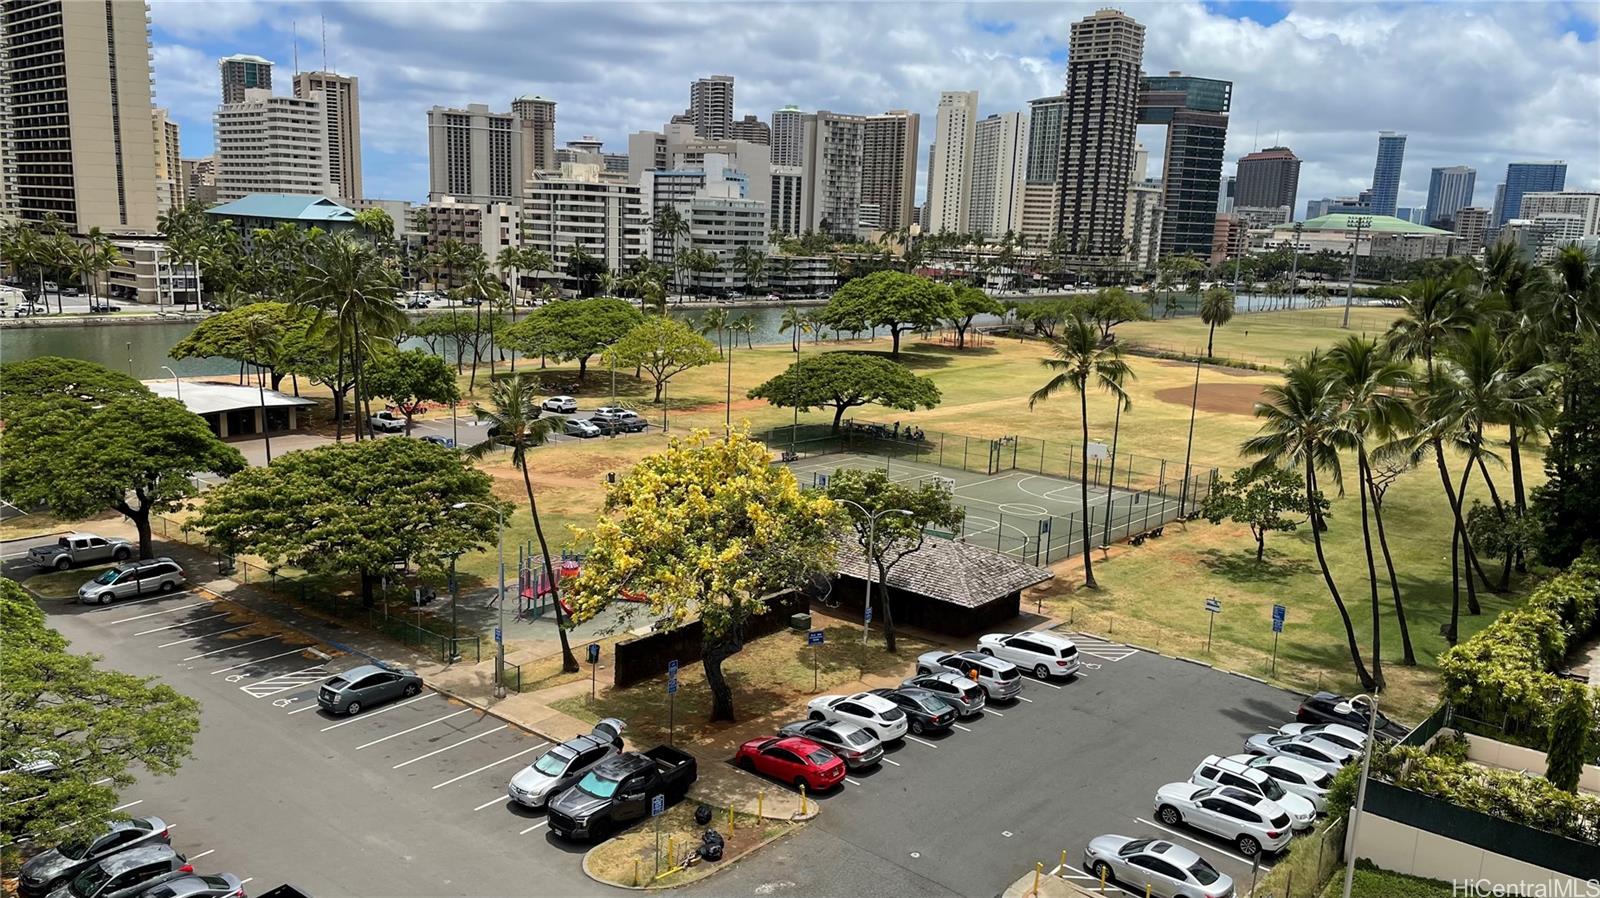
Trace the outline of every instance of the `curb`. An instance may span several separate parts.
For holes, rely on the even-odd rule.
[[[710,873],[687,882],[664,886],[645,885],[639,886],[621,884],[602,879],[591,872],[589,868],[589,859],[591,854],[601,846],[597,845],[585,852],[581,867],[585,875],[593,881],[601,885],[625,890],[646,892],[690,886],[710,879],[772,843],[789,836],[811,818],[799,821],[792,821],[795,825],[791,829],[766,838],[733,857],[726,857]]]
[[[424,685],[447,698],[457,701],[476,709],[487,715],[506,722],[520,728],[552,743],[558,744],[571,737],[559,737],[540,730],[522,721],[496,711],[493,707],[468,698],[430,683],[424,677]]]
[[[1184,656],[1165,653],[1136,643],[1117,643],[1130,648],[1134,648],[1147,653],[1213,670],[1250,681],[1300,697],[1304,699],[1311,694],[1287,684],[1273,682],[1264,678],[1218,666],[1213,662],[1202,661]],[[1070,631],[1080,636],[1111,641],[1109,638],[1084,631]]]
[[[1179,661],[1203,667],[1209,669],[1215,669],[1214,664],[1210,662],[1206,662],[1184,656],[1167,656]]]

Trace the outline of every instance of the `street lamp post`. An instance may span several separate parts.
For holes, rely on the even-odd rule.
[[[1359,702],[1365,701],[1367,707],[1368,725],[1356,800],[1349,817],[1349,827],[1346,849],[1347,861],[1342,894],[1344,898],[1350,898],[1355,860],[1356,839],[1358,826],[1364,803],[1375,740],[1375,727],[1379,712],[1376,698],[1362,693],[1349,701],[1353,708]]]
[[[175,371],[168,366],[162,365],[162,369],[166,371],[172,375],[174,381],[177,400],[181,402],[181,380]]]
[[[498,599],[498,618],[496,651],[495,696],[502,699],[505,695],[504,676],[505,659],[504,640],[504,614],[506,590],[506,576],[504,547],[505,529],[505,519],[503,509],[477,502],[457,502],[450,507],[456,510],[462,510],[468,507],[478,507],[493,511],[497,516],[498,544],[498,574],[499,578]]]
[[[1303,228],[1303,223],[1296,222],[1293,229],[1294,233],[1294,240],[1289,298],[1289,308],[1293,309],[1295,296],[1298,284],[1298,256]]]
[[[1345,308],[1341,327],[1348,330],[1350,313],[1353,302],[1354,281],[1356,274],[1360,240],[1362,230],[1370,227],[1372,219],[1366,216],[1354,216],[1347,220],[1353,225],[1355,232],[1352,247],[1352,256]]]
[[[847,499],[837,499],[843,504],[852,506],[866,516],[869,522],[867,552],[865,560],[867,570],[864,609],[864,624],[862,644],[866,645],[870,629],[870,604],[872,593],[875,549],[875,529],[878,518],[888,514],[897,514],[909,518],[915,516],[911,511],[903,509],[883,509],[875,513],[870,511],[860,503]]]

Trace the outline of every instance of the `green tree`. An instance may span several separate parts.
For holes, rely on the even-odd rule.
[[[491,478],[458,453],[429,442],[406,439],[378,439],[348,444],[336,443],[286,454],[269,466],[244,470],[211,490],[193,526],[227,554],[254,553],[274,565],[286,564],[319,574],[357,574],[364,605],[373,605],[373,583],[397,562],[411,562],[439,570],[454,556],[488,547],[497,532],[497,517],[492,509],[504,505],[493,495]],[[457,510],[449,507],[464,502],[485,503],[490,509],[470,506]]]
[[[839,469],[828,479],[827,496],[838,504],[849,518],[860,554],[875,570],[886,650],[897,652],[892,603],[886,586],[890,570],[904,558],[920,550],[925,542],[925,529],[931,527],[954,532],[965,518],[965,507],[954,503],[950,490],[931,482],[915,488],[893,482],[882,470]],[[911,514],[897,514],[898,509]],[[873,524],[872,515],[879,515]]]
[[[87,360],[49,356],[0,364],[0,420],[8,424],[25,424],[27,418],[41,416],[58,408],[85,415],[99,407],[150,396],[149,390],[139,381],[125,374]]]
[[[957,348],[964,348],[967,331],[976,317],[983,314],[994,315],[1004,314],[1004,307],[979,287],[963,286],[954,289],[949,311],[948,321],[957,332]]]
[[[834,293],[820,315],[830,327],[848,329],[858,323],[889,329],[893,343],[892,354],[898,357],[902,334],[908,331],[933,327],[941,320],[951,317],[952,292],[949,287],[918,276],[890,270],[882,270],[850,281]]]
[[[1145,319],[1147,315],[1143,304],[1136,300],[1120,287],[1101,288],[1092,295],[1072,297],[1064,301],[1056,301],[1063,321],[1077,313],[1096,326],[1102,340],[1109,340],[1114,327],[1121,323]]]
[[[688,221],[681,215],[676,206],[668,206],[657,213],[650,226],[656,236],[666,238],[670,244],[670,264],[672,276],[672,285],[675,292],[682,293],[682,285],[680,274],[682,267],[678,248],[680,240],[688,239],[691,235],[691,229]]]
[[[407,436],[411,433],[414,417],[429,403],[457,403],[461,398],[455,375],[446,362],[422,349],[414,349],[377,356],[372,360],[365,385],[369,398],[386,398],[405,416]]]
[[[1594,700],[1589,689],[1578,683],[1561,683],[1561,700],[1555,706],[1549,729],[1546,779],[1554,786],[1564,791],[1576,794],[1584,766],[1591,756],[1589,744],[1594,726]]]
[[[930,378],[916,375],[904,365],[878,356],[845,352],[827,352],[807,357],[792,364],[784,371],[748,392],[748,397],[764,399],[776,406],[808,411],[814,408],[827,407],[834,409],[832,429],[837,434],[844,413],[851,408],[872,404],[909,411],[936,406],[940,401],[940,390]]]
[[[389,343],[405,326],[406,318],[396,299],[398,284],[397,272],[368,245],[347,234],[331,234],[315,242],[300,283],[299,303],[318,310],[327,320],[324,325],[332,329],[340,373],[348,361],[357,398],[363,395],[364,365],[376,345]],[[358,442],[365,415],[357,414],[355,431]],[[342,437],[342,414],[336,422],[336,438]]]
[[[716,346],[719,357],[723,355],[723,334],[728,331],[731,323],[731,314],[726,307],[719,306],[709,310],[703,315],[698,323],[698,332],[703,336],[716,333]]]
[[[608,271],[608,266],[603,259],[585,252],[582,248],[575,246],[568,255],[565,272],[567,276],[575,281],[577,292],[580,297],[593,297],[598,290],[600,277]]]
[[[610,349],[615,367],[639,367],[651,376],[655,388],[654,403],[661,403],[667,382],[676,375],[691,368],[709,364],[716,359],[716,351],[712,344],[683,323],[670,318],[651,316],[630,330]]]
[[[1051,340],[1049,346],[1051,357],[1042,360],[1043,367],[1057,373],[1043,386],[1029,396],[1029,409],[1068,388],[1079,396],[1082,446],[1088,446],[1087,395],[1092,385],[1112,394],[1115,401],[1124,409],[1132,406],[1123,384],[1135,376],[1124,359],[1120,344],[1102,344],[1094,326],[1078,314],[1063,325],[1061,336]],[[1083,537],[1084,585],[1092,590],[1098,588],[1092,569],[1091,515],[1085,513],[1082,517]],[[1086,450],[1083,454],[1083,474],[1080,480],[1080,507],[1088,509],[1089,454]]]
[[[316,331],[316,315],[311,310],[282,302],[256,302],[207,317],[173,346],[169,353],[172,359],[223,358],[266,369],[270,389],[279,390],[285,377],[309,371],[326,352],[326,342]],[[256,357],[250,352],[245,322],[264,318],[276,333],[276,351],[271,358]]]
[[[0,785],[7,799],[0,803],[0,847],[9,848],[24,840],[63,842],[91,831],[115,814],[119,790],[134,785],[136,766],[156,775],[173,774],[192,753],[193,741],[199,730],[199,704],[153,678],[97,668],[95,656],[69,653],[67,640],[46,625],[43,612],[15,582],[0,578],[0,679],[5,685],[0,717],[5,772],[0,773]],[[54,761],[56,769],[48,774],[14,764],[43,759]]]
[[[1200,308],[1201,321],[1208,325],[1207,358],[1213,357],[1214,333],[1217,327],[1225,325],[1232,319],[1235,309],[1235,298],[1231,290],[1221,286],[1214,286],[1206,291],[1201,299]]]
[[[798,354],[800,350],[800,342],[802,335],[812,329],[812,323],[806,313],[793,306],[787,306],[784,311],[780,321],[779,333],[792,333],[792,350]]]
[[[802,491],[788,467],[771,464],[768,449],[739,431],[725,439],[700,431],[687,439],[672,439],[666,451],[644,458],[607,491],[603,512],[594,527],[577,532],[576,538],[591,545],[581,572],[569,593],[576,622],[590,620],[625,591],[647,595],[651,613],[679,623],[697,619],[702,626],[702,663],[712,697],[711,720],[734,720],[733,695],[721,668],[726,660],[743,649],[749,619],[766,611],[768,596],[832,569],[838,508],[823,495]]]
[[[1207,496],[1202,506],[1201,515],[1215,525],[1227,520],[1248,525],[1257,546],[1256,561],[1263,561],[1266,535],[1270,532],[1293,532],[1303,522],[1307,504],[1302,481],[1295,473],[1281,469],[1257,469],[1252,467],[1237,470],[1229,481],[1217,484]],[[1319,514],[1326,519],[1328,506],[1326,499],[1318,495]]]
[[[1589,335],[1569,353],[1562,383],[1566,401],[1555,419],[1545,459],[1547,482],[1533,490],[1533,510],[1543,527],[1541,555],[1551,565],[1566,566],[1600,533],[1600,339]]]

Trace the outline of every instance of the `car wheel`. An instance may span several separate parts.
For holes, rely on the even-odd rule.
[[[404,690],[404,696],[408,698],[417,695],[421,688],[416,683],[409,683]]]
[[[924,733],[924,724],[920,721],[912,721],[910,724],[910,730],[913,734],[920,735]]]
[[[808,714],[808,719],[815,721],[821,721],[825,719],[824,715],[821,712],[813,711]]]
[[[1247,835],[1242,835],[1237,839],[1236,846],[1240,854],[1248,858],[1253,857],[1260,851],[1260,844],[1254,837]]]
[[[1049,675],[1049,671],[1047,666],[1041,663],[1034,668],[1034,673],[1037,679],[1043,680],[1047,679]]]
[[[751,773],[755,771],[754,763],[750,757],[746,756],[739,758],[737,763],[740,768]]]
[[[993,657],[993,650],[988,647],[980,647],[979,652],[987,656]]]
[[[176,589],[176,584],[172,581],[163,581],[160,585],[160,591],[164,593],[166,592],[170,592]]]
[[[98,603],[102,605],[109,605],[113,599],[113,595],[108,591],[101,594],[98,598]]]
[[[1180,824],[1182,821],[1181,813],[1174,807],[1170,805],[1163,805],[1158,812],[1158,816],[1161,821],[1167,825],[1172,826]]]
[[[63,556],[57,559],[54,566],[57,571],[65,571],[71,568],[71,561],[69,557]]]
[[[1116,878],[1112,869],[1108,863],[1103,861],[1097,861],[1092,869],[1096,876],[1107,883],[1114,883]]]
[[[115,549],[113,556],[114,559],[118,561],[125,561],[131,557],[131,551],[125,547]]]
[[[346,711],[347,715],[352,716],[358,715],[362,709],[362,707],[359,701],[351,701],[347,707]]]

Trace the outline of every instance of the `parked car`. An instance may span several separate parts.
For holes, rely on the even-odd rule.
[[[693,756],[671,746],[660,745],[645,752],[626,752],[605,761],[582,777],[576,785],[560,793],[546,804],[550,831],[564,838],[575,840],[590,840],[650,815],[652,798],[660,794],[669,806],[684,797],[697,778],[697,762]]]
[[[1292,835],[1290,815],[1282,807],[1264,797],[1228,787],[1207,787],[1185,782],[1165,785],[1157,791],[1154,801],[1156,817],[1164,825],[1174,827],[1182,824],[1231,841],[1240,855],[1249,858],[1261,851],[1277,852],[1287,845]]]
[[[194,872],[185,857],[165,843],[138,847],[104,857],[86,867],[70,880],[49,893],[49,898],[132,898],[149,887]]]
[[[847,696],[826,695],[813,699],[808,705],[808,716],[814,720],[842,721],[858,725],[885,743],[902,739],[910,728],[904,712],[892,702],[880,696],[865,692]]]
[[[1232,898],[1234,885],[1230,877],[1218,871],[1192,850],[1163,840],[1140,839],[1108,833],[1091,840],[1084,851],[1084,868],[1096,877],[1130,886],[1137,894],[1148,884],[1150,895],[1162,898]]]
[[[1265,772],[1281,785],[1284,790],[1310,800],[1319,814],[1325,812],[1327,796],[1333,777],[1332,773],[1296,758],[1285,756],[1265,756],[1245,754],[1229,755],[1229,759]]]
[[[938,672],[910,677],[903,681],[902,686],[921,688],[933,692],[956,708],[959,716],[964,718],[974,716],[982,711],[986,705],[987,697],[983,688],[973,681],[952,671],[944,670]]]
[[[602,429],[590,421],[574,418],[567,418],[564,424],[564,431],[566,435],[584,439],[602,436]]]
[[[1337,773],[1340,768],[1354,759],[1354,753],[1335,744],[1312,736],[1295,736],[1270,733],[1253,735],[1246,740],[1244,747],[1246,753],[1257,755],[1276,756],[1286,756],[1297,759],[1330,773]]]
[[[1071,640],[1053,633],[1027,631],[1014,634],[987,634],[980,637],[978,651],[1008,661],[1022,669],[1032,671],[1037,678],[1070,677],[1078,673],[1080,665],[1078,648]]]
[[[105,571],[80,587],[77,595],[82,604],[108,604],[115,600],[138,596],[171,592],[186,583],[185,570],[169,556],[126,563]]]
[[[392,433],[403,432],[406,428],[406,421],[404,417],[386,410],[375,413],[369,417],[369,423],[373,430]]]
[[[571,414],[576,412],[578,407],[575,397],[564,395],[557,395],[546,399],[541,404],[542,410],[563,414]]]
[[[885,698],[897,705],[905,714],[909,722],[910,733],[919,734],[949,731],[958,716],[955,707],[931,691],[914,687],[901,687],[897,689],[883,688],[871,690],[872,694]]]
[[[368,708],[383,702],[417,695],[423,687],[423,679],[411,670],[386,663],[360,665],[331,678],[322,684],[318,691],[318,702],[321,707],[333,713],[355,715]]]
[[[156,886],[140,894],[140,898],[246,898],[242,880],[233,874],[204,875],[191,874]]]
[[[921,654],[917,660],[918,673],[931,673],[948,669],[971,679],[984,689],[989,700],[1007,700],[1015,698],[1022,690],[1022,677],[1016,666],[1007,661],[972,651],[956,653],[934,651]]]
[[[170,838],[167,824],[158,817],[139,817],[130,819],[109,821],[98,833],[70,840],[36,855],[23,864],[20,870],[19,893],[26,898],[43,896],[87,867],[105,857],[133,848],[158,842],[168,843]]]
[[[1297,710],[1296,721],[1304,723],[1337,723],[1344,724],[1364,733],[1368,727],[1368,718],[1364,709],[1353,706],[1347,697],[1324,691],[1315,693],[1302,702]],[[1377,718],[1376,732],[1381,736],[1392,741],[1403,739],[1409,732],[1406,727],[1391,720],[1379,712]]]
[[[596,410],[589,420],[605,432],[639,432],[648,428],[648,423],[633,411],[619,407],[604,406]]]
[[[1366,732],[1341,724],[1320,724],[1290,723],[1279,728],[1278,733],[1285,735],[1309,735],[1328,741],[1345,748],[1354,753],[1359,753],[1364,750],[1367,740]]]
[[[575,737],[555,746],[512,777],[508,787],[508,797],[518,804],[531,808],[542,808],[550,798],[575,784],[584,775],[604,761],[621,753],[623,746],[621,735],[626,726],[620,719],[606,718],[597,723],[591,733]]]
[[[28,559],[34,566],[44,569],[66,570],[72,567],[110,560],[121,562],[130,558],[137,552],[132,543],[123,539],[102,537],[91,533],[71,532],[59,537],[54,545],[38,546],[28,550]]]
[[[1318,810],[1312,801],[1287,791],[1266,772],[1252,767],[1247,764],[1210,754],[1197,767],[1189,779],[1191,783],[1204,786],[1227,786],[1264,797],[1279,804],[1290,816],[1293,830],[1306,830],[1313,827]]]
[[[812,792],[825,791],[843,784],[847,766],[844,760],[827,748],[811,740],[796,736],[779,736],[750,740],[741,745],[735,757],[735,763],[743,769],[759,773]]]
[[[49,310],[47,306],[37,303],[24,302],[15,307],[12,313],[12,317],[17,318],[38,315],[48,314]]]
[[[823,746],[841,757],[850,769],[862,769],[878,763],[883,755],[882,741],[862,727],[845,721],[806,720],[787,724],[778,730],[778,736],[796,736],[806,738]]]
[[[451,449],[455,448],[454,440],[450,438],[436,435],[425,435],[419,438],[424,442],[432,443],[447,448]]]
[[[89,312],[94,313],[110,313],[122,311],[122,307],[106,301],[99,302],[91,302],[88,308]]]

